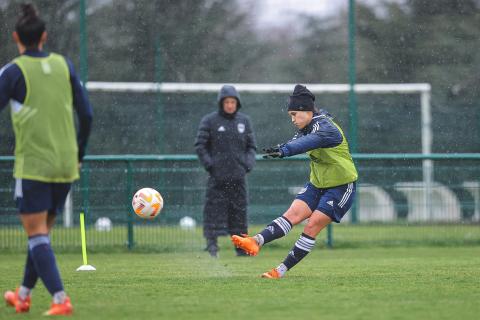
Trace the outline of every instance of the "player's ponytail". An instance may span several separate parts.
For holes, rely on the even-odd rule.
[[[26,4],[21,4],[21,11],[16,23],[15,28],[21,42],[25,47],[29,48],[33,48],[37,46],[41,38],[44,31],[46,30],[45,23],[39,16],[37,11],[34,5],[30,3]]]

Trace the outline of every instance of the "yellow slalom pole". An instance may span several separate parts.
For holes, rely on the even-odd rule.
[[[82,253],[83,261],[83,265],[78,268],[77,267],[77,271],[96,271],[95,267],[88,265],[87,254],[86,245],[86,241],[85,220],[85,216],[83,212],[81,212],[80,215],[80,223],[81,237]]]
[[[80,219],[81,235],[82,253],[83,261],[83,265],[88,265],[87,258],[86,243],[85,224],[84,214],[82,211],[80,214]]]

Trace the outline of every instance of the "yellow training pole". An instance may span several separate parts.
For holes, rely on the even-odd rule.
[[[97,270],[92,266],[88,265],[87,255],[86,246],[86,242],[85,221],[84,214],[82,211],[80,214],[80,223],[81,237],[82,253],[83,261],[83,265],[78,268],[77,267],[77,271],[92,271]]]
[[[88,265],[87,258],[86,244],[85,225],[84,213],[82,211],[80,214],[80,220],[81,234],[81,238],[83,263],[84,265]]]

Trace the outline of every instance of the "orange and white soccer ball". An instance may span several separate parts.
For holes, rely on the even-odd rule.
[[[158,215],[161,211],[163,207],[163,199],[159,192],[152,188],[142,188],[135,193],[132,200],[132,206],[134,211],[139,217],[148,219],[152,219]]]

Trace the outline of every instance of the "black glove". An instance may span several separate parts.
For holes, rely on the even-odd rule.
[[[262,149],[265,154],[262,156],[264,159],[281,158],[283,156],[281,151],[280,150],[280,145],[276,145],[278,146],[268,148],[264,148]]]

